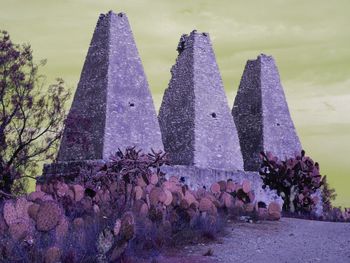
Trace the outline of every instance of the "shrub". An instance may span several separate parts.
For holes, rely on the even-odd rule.
[[[333,209],[332,202],[336,197],[335,189],[331,188],[330,187],[328,183],[327,178],[325,175],[322,179],[323,184],[322,193],[322,200],[323,210],[324,214],[331,213]]]
[[[319,163],[315,162],[309,157],[305,155],[305,151],[301,151],[301,154],[293,158],[283,161],[272,155],[274,154],[261,152],[262,160],[260,171],[261,178],[263,179],[264,187],[268,186],[272,189],[276,189],[278,194],[282,197],[284,201],[283,210],[287,212],[302,214],[312,214],[316,209],[317,204],[323,204],[324,213],[332,210],[331,201],[335,198],[334,190],[330,189],[325,176],[320,175]]]

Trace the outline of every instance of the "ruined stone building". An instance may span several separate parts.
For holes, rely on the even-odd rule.
[[[92,162],[105,162],[118,148],[123,149],[130,146],[135,146],[147,152],[151,149],[164,150],[169,154],[172,165],[164,168],[167,174],[182,175],[190,187],[202,187],[222,179],[233,178],[241,182],[244,178],[252,180],[258,198],[262,200],[269,198],[268,193],[261,189],[261,180],[258,173],[260,151],[270,151],[282,159],[290,157],[302,149],[290,115],[277,68],[272,57],[261,55],[255,60],[249,60],[245,68],[234,104],[231,112],[226,96],[209,35],[195,31],[181,37],[177,48],[178,54],[175,65],[171,69],[172,76],[168,87],[165,91],[158,118],[156,112],[148,84],[127,17],[124,13],[117,14],[110,12],[100,16],[95,29],[67,121],[58,155],[57,162],[44,167],[44,175],[57,174],[64,174]]]

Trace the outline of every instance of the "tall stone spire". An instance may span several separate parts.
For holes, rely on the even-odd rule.
[[[94,32],[72,105],[68,116],[58,156],[58,161],[88,160],[95,159],[108,159],[111,153],[115,152],[118,148],[123,149],[129,146],[136,146],[147,152],[152,148],[156,150],[163,149],[159,125],[148,84],[127,17],[124,13],[116,14],[110,11],[107,15],[101,14]]]
[[[290,114],[278,71],[273,57],[261,54],[256,60],[248,60],[240,84],[237,95],[234,102],[232,112],[238,132],[244,161],[244,169],[250,171],[255,171],[259,169],[260,163],[259,153],[268,151],[283,160],[301,151],[301,145],[292,120]]]
[[[158,118],[160,124],[165,151],[169,153],[172,163],[179,165],[192,165],[205,168],[214,168],[230,170],[243,170],[243,161],[235,125],[231,115],[220,74],[208,34],[194,31],[189,35],[182,35],[177,49],[179,53],[175,65],[171,68],[172,77],[164,95]]]

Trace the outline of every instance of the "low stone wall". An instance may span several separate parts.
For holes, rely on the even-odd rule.
[[[166,179],[173,175],[183,178],[185,184],[190,188],[195,190],[204,187],[208,190],[212,184],[218,181],[232,179],[233,181],[241,184],[245,180],[251,181],[251,186],[254,191],[256,200],[263,202],[267,205],[274,201],[278,203],[282,208],[283,202],[282,198],[278,196],[275,190],[270,190],[267,186],[264,190],[262,187],[263,183],[262,180],[257,172],[238,171],[231,171],[190,166],[174,165],[176,166],[164,166],[160,169],[166,174]],[[76,177],[81,173],[95,175],[107,162],[103,160],[90,160],[88,161],[83,161],[63,162],[48,164],[44,165],[43,176],[38,181],[39,184],[51,179],[52,178],[63,177],[66,182],[74,182]]]
[[[173,166],[164,166],[161,170],[165,173],[167,178],[173,175],[183,177],[184,183],[192,189],[197,189],[205,187],[206,189],[210,188],[211,184],[222,180],[227,181],[225,180],[231,179],[235,182],[241,184],[245,180],[251,181],[251,186],[254,191],[256,201],[261,201],[268,205],[274,201],[278,203],[282,208],[283,204],[283,201],[281,197],[276,194],[278,193],[274,190],[270,190],[267,186],[264,190],[262,187],[263,183],[258,172],[236,171],[231,171],[215,169],[203,168],[198,167],[194,166],[188,166],[177,165]]]

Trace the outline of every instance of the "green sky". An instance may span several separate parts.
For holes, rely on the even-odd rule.
[[[56,0],[0,0],[0,29],[7,29],[15,43],[29,42],[32,46],[36,61],[46,58],[48,62],[42,73],[46,74],[48,83],[58,76],[63,77],[71,90],[75,89],[94,28],[99,15],[110,10],[117,12],[123,11],[127,13],[138,47],[153,95],[158,110],[162,96],[170,78],[170,69],[176,58],[176,47],[181,33],[188,33],[194,29],[209,32],[211,37],[231,108],[246,61],[262,53],[273,55],[277,62],[292,116],[304,148],[313,159],[320,162],[322,174],[327,174],[331,185],[336,188],[338,195],[336,204],[350,207],[350,106],[350,0],[258,0],[254,1],[222,0],[138,0],[113,1],[94,0]]]

